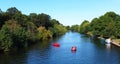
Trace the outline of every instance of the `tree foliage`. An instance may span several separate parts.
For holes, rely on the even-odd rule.
[[[80,26],[78,25],[72,25],[70,29],[71,31],[78,32],[80,31]]]
[[[54,29],[53,27],[55,36],[59,36],[65,34],[67,30],[66,27],[65,27],[61,25],[54,25]]]
[[[40,39],[43,40],[47,40],[47,39],[52,37],[52,32],[51,34],[50,30],[46,30],[45,27],[40,26],[37,30],[38,32],[37,36],[39,40]]]
[[[0,10],[0,50],[6,51],[10,51],[15,49],[17,50],[22,48],[27,47],[32,44],[33,44],[38,41],[47,40],[51,38],[59,35],[63,35],[67,30],[66,27],[59,23],[59,21],[55,19],[51,19],[51,17],[47,14],[42,13],[40,14],[32,13],[29,15],[22,14],[21,10],[20,12],[16,7],[11,7],[6,10],[6,12],[4,12]]]
[[[84,25],[85,21],[81,24],[80,28],[80,32],[83,33],[90,32],[95,36],[101,36],[105,38],[113,37],[120,38],[120,26],[119,28],[120,24],[120,15],[119,15],[114,12],[108,12],[98,18],[94,18],[90,23],[85,23],[90,27],[85,28],[87,27],[81,27]],[[84,29],[87,29],[85,32]],[[82,31],[84,32],[81,32]]]
[[[80,26],[80,33],[87,33],[90,29],[90,25],[89,21],[86,20],[84,21],[83,22]]]

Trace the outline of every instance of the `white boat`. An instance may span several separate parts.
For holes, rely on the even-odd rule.
[[[109,38],[104,41],[108,44],[110,44],[111,43],[111,39]]]

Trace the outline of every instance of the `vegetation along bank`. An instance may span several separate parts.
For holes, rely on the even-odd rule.
[[[115,13],[116,12],[108,12],[103,15],[97,18],[95,18],[90,22],[87,20],[84,21],[80,24],[82,25],[73,25],[71,28],[72,31],[76,31],[83,34],[88,34],[92,36],[104,38],[111,38],[112,39],[112,43],[115,43],[116,44],[120,42],[119,37],[120,39],[120,15]],[[120,45],[119,43],[118,45]]]
[[[4,12],[5,11],[0,10],[0,51],[6,51],[17,50],[21,48],[27,47],[31,45],[36,43],[36,42],[49,39],[55,37],[62,35],[67,31],[66,27],[62,25],[59,21],[55,19],[51,19],[51,17],[49,15],[42,13],[41,14],[31,13],[28,15],[23,14],[21,11],[14,7],[12,7],[8,9]]]

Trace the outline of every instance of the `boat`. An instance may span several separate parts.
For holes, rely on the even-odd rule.
[[[107,44],[110,44],[111,43],[111,39],[109,38],[105,40]]]
[[[76,46],[72,46],[71,51],[76,51]]]
[[[56,47],[60,47],[60,44],[57,42],[56,42],[52,44],[54,45],[52,46]]]

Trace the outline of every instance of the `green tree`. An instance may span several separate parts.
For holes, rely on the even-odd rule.
[[[9,29],[5,26],[4,25],[0,31],[0,49],[4,50],[5,51],[9,51],[13,43],[11,34],[9,33]]]
[[[35,42],[35,35],[28,31],[23,27],[21,27],[20,23],[19,25],[17,21],[13,20],[10,20],[6,22],[3,26],[0,32],[0,38],[1,36],[0,41],[1,45],[0,43],[1,50],[2,49],[5,51],[9,51],[11,49],[19,49],[25,47],[26,47],[32,43],[30,42]]]
[[[38,32],[37,36],[40,41],[40,39],[43,40],[47,40],[47,39],[52,37],[52,33],[48,30],[44,29],[46,28],[41,26],[37,29],[38,31]]]
[[[67,30],[66,27],[65,27],[61,25],[55,25],[53,29],[54,29],[54,32],[55,36],[59,36],[65,34]]]
[[[29,17],[28,15],[29,21],[30,21],[34,23],[35,25],[38,21],[38,15],[35,13],[30,13]]]
[[[58,20],[54,19],[53,19],[50,21],[53,28],[55,24],[56,26],[56,24],[59,25],[60,24]]]
[[[78,32],[80,31],[80,26],[78,25],[72,25],[70,29],[73,31]]]
[[[9,19],[5,12],[1,12],[3,13],[0,13],[0,29],[2,27],[6,20],[7,21]]]
[[[84,20],[82,24],[80,26],[80,33],[84,33],[85,34],[90,31],[90,25],[89,21],[85,20]]]
[[[6,10],[8,11],[5,12],[12,14],[17,14],[15,13],[20,12],[16,7],[12,7]]]
[[[38,14],[38,22],[37,20],[36,25],[37,27],[41,26],[45,26],[45,27],[47,30],[50,26],[51,28],[51,22],[50,21],[51,19],[49,15],[42,13],[40,14]]]
[[[0,13],[2,13],[2,10],[0,8]]]
[[[119,15],[113,12],[107,12],[107,13],[102,16],[101,16],[98,18],[94,18],[90,24],[91,30],[93,34],[94,35],[98,36],[102,36],[106,38],[113,36],[111,37],[117,37],[117,36],[119,33],[119,28],[118,24],[119,26],[120,16]]]
[[[20,12],[16,7],[11,7],[6,10],[6,12],[1,12],[0,10],[0,50],[8,51],[13,50],[18,50],[18,49],[26,47],[32,44],[33,44],[39,40],[46,40],[53,37],[54,35],[57,36],[63,35],[67,30],[65,25],[64,27],[61,23],[60,24],[58,20],[54,19],[51,20],[51,17],[49,15],[42,13],[40,14],[32,13],[29,15],[22,14],[21,10]]]

